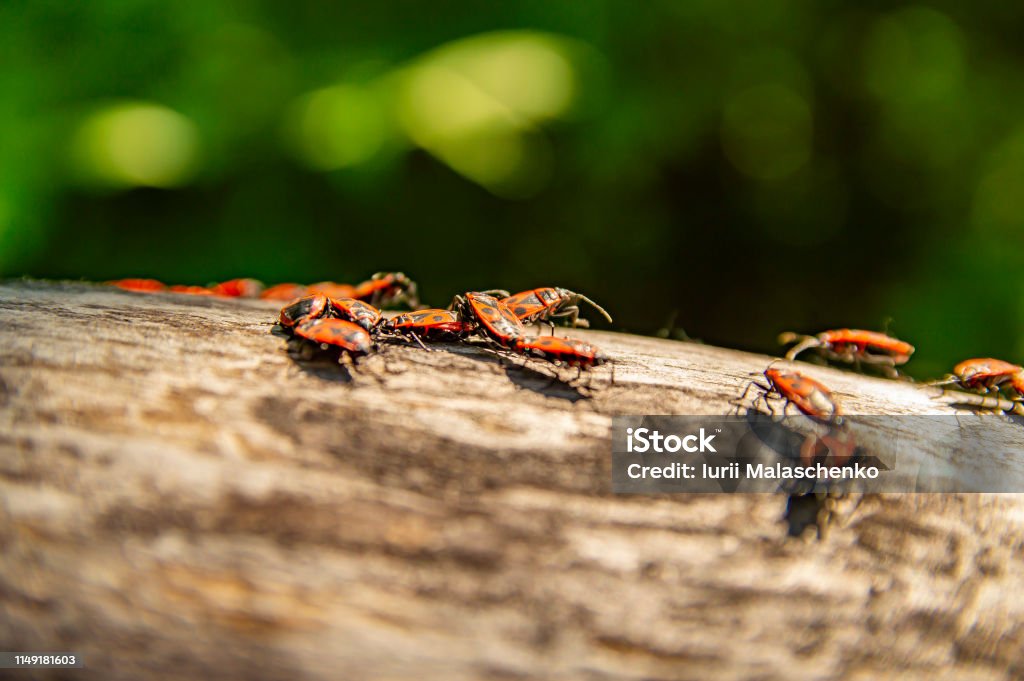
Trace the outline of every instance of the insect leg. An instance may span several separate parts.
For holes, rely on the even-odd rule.
[[[579,307],[575,305],[561,307],[558,312],[549,314],[549,318],[553,319],[556,318],[562,319],[563,318],[567,320],[567,325],[577,328],[589,328],[589,321],[579,317]]]
[[[1003,411],[1016,411],[1018,403],[998,396],[947,390],[943,390],[941,394],[933,399],[946,404],[970,406],[982,408],[995,409]]]
[[[947,374],[944,378],[924,383],[923,385],[930,386],[939,386],[955,384],[960,384],[960,379],[958,376],[951,374]]]
[[[409,334],[416,342],[420,347],[429,352],[433,351],[432,349],[427,347],[420,338],[415,332],[410,331]]]
[[[880,354],[874,354],[865,352],[861,354],[861,361],[866,365],[877,367],[886,377],[896,379],[900,377],[900,373],[896,368],[896,363],[894,358],[888,355]]]
[[[778,336],[778,343],[785,345],[793,342],[799,340],[798,344],[793,347],[786,353],[785,358],[788,360],[794,360],[799,354],[808,349],[815,347],[820,347],[822,344],[818,337],[801,335],[790,332],[784,332]]]
[[[452,311],[459,312],[460,317],[464,317],[463,312],[466,302],[466,300],[463,295],[457,293],[453,298],[450,304],[446,309]]]

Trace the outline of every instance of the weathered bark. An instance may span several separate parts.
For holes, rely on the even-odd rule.
[[[611,414],[723,414],[770,358],[700,345],[581,330],[617,359],[613,386],[603,368],[582,393],[466,345],[433,352],[391,345],[350,372],[329,362],[296,363],[271,331],[275,305],[168,295],[140,295],[87,285],[16,282],[0,285],[0,650],[75,650],[85,654],[86,669],[62,673],[74,679],[206,678],[427,679],[874,678],[899,669],[904,679],[1024,677],[1024,502],[1016,495],[889,495],[868,497],[822,540],[787,538],[783,497],[775,495],[614,496],[610,490],[609,432]],[[809,366],[836,391],[849,413],[948,413],[920,388]]]

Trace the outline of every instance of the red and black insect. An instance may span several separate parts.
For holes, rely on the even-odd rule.
[[[609,363],[610,360],[606,354],[594,345],[575,339],[550,336],[539,336],[535,337],[524,337],[515,341],[511,351],[529,358],[537,358],[551,363],[557,367],[565,366],[577,368],[577,379],[586,370]],[[614,383],[614,364],[612,370],[611,382]]]
[[[381,311],[368,303],[352,298],[330,298],[330,305],[334,316],[357,324],[370,333],[383,321]]]
[[[579,302],[585,302],[593,307],[611,323],[612,319],[608,313],[593,301],[583,295],[563,288],[546,287],[528,290],[505,297],[502,300],[512,311],[518,319],[525,323],[550,322],[554,328],[554,320],[565,320],[571,326],[589,327],[589,321],[579,317]]]
[[[991,358],[973,358],[961,362],[955,366],[952,374],[943,379],[931,383],[931,385],[944,385],[955,384],[967,390],[972,390],[983,394],[963,393],[956,391],[943,391],[943,400],[953,404],[961,404],[1013,412],[1024,416],[1024,367],[1002,360]],[[1009,400],[1000,398],[1000,390],[1005,390],[1010,396]]]
[[[862,363],[879,367],[887,374],[894,377],[899,374],[894,368],[906,363],[916,349],[911,344],[879,332],[851,329],[837,329],[825,331],[814,336],[808,336],[787,332],[779,335],[779,343],[786,344],[797,342],[786,354],[786,359],[792,360],[805,350],[814,349],[830,360],[858,364]]]
[[[298,299],[281,309],[279,319],[280,325],[287,329],[291,329],[300,323],[309,320],[332,316],[333,312],[330,299],[322,295],[310,295]]]
[[[842,423],[842,413],[830,390],[820,382],[795,371],[769,367],[764,373],[772,390],[779,394],[787,403],[791,403],[808,416],[820,422],[837,424]]]
[[[1011,388],[1019,394],[1024,395],[1024,367],[998,359],[990,358],[975,358],[962,361],[954,367],[952,376],[936,384],[949,383],[956,383],[967,389],[978,390],[985,392],[997,391],[1001,388],[1007,386]]]
[[[818,424],[815,428],[824,428],[824,433],[813,429],[809,432],[802,428],[789,428],[804,436],[799,452],[801,463],[807,467],[823,456],[827,456],[834,465],[844,465],[855,453],[857,448],[854,438],[846,426],[840,406],[829,389],[823,383],[795,371],[770,367],[763,373],[768,382],[767,393],[775,393],[788,404],[793,404],[798,410]],[[797,425],[789,423],[787,427]]]
[[[382,333],[386,335],[410,337],[422,345],[423,340],[434,342],[449,342],[462,340],[466,338],[474,328],[474,324],[461,320],[453,311],[440,309],[425,309],[398,315],[384,322],[381,327]]]
[[[358,357],[368,354],[374,345],[372,339],[367,331],[354,323],[339,319],[329,318],[308,319],[295,326],[294,331],[296,337],[306,340],[323,350],[336,349],[340,351],[342,356]]]
[[[257,280],[249,278],[238,278],[218,283],[210,288],[214,295],[226,297],[259,298],[264,288],[262,283]]]
[[[292,301],[302,297],[308,295],[307,287],[296,283],[282,283],[270,287],[262,291],[260,298],[265,300]]]
[[[164,283],[154,279],[134,278],[128,278],[124,279],[108,281],[107,284],[115,286],[124,290],[149,293],[166,291],[168,287]]]
[[[388,306],[404,304],[413,309],[418,308],[420,304],[416,283],[403,273],[399,272],[380,272],[355,287],[353,292],[347,296],[367,302],[379,308],[383,308]]]
[[[469,292],[462,296],[455,296],[449,309],[455,311],[461,320],[473,323],[485,338],[504,348],[513,348],[515,341],[525,336],[525,326],[505,304],[488,294],[477,292]]]
[[[513,343],[512,350],[517,353],[546,360],[558,366],[562,365],[584,369],[602,365],[609,361],[607,355],[595,346],[580,340],[550,336],[522,337]]]

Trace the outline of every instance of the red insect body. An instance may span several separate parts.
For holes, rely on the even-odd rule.
[[[306,289],[306,294],[319,294],[327,296],[331,298],[350,298],[354,297],[356,289],[351,285],[325,281],[309,285]]]
[[[511,295],[502,300],[522,322],[527,323],[552,320],[556,318],[566,318],[572,326],[589,326],[589,322],[578,317],[579,313],[578,302],[583,301],[588,303],[596,309],[611,323],[611,317],[600,306],[582,295],[563,288],[546,287],[528,290]]]
[[[330,305],[335,316],[352,322],[362,327],[367,331],[371,331],[381,323],[382,317],[380,310],[365,302],[351,298],[330,298]]]
[[[214,295],[213,291],[206,287],[189,285],[172,285],[167,290],[171,292],[192,295],[202,295],[206,296],[210,295]]]
[[[915,350],[914,346],[908,343],[879,332],[851,329],[840,329],[821,333],[818,337],[823,343],[841,354],[846,350],[850,349],[858,353],[873,352],[881,352],[889,355],[896,365],[906,363]]]
[[[841,412],[838,404],[834,401],[831,391],[819,382],[795,371],[770,368],[763,372],[771,386],[775,390],[785,399],[793,404],[805,414],[819,421],[826,422],[835,422],[841,420]]]
[[[1001,360],[990,358],[976,358],[963,361],[955,366],[953,372],[959,383],[964,387],[970,389],[990,389],[995,388],[1008,382],[1018,393],[1024,394],[1024,367]]]
[[[472,324],[461,320],[452,311],[440,309],[424,309],[395,316],[384,323],[383,328],[385,332],[398,335],[408,335],[431,341],[455,341],[465,339],[473,328]]]
[[[239,278],[219,283],[211,287],[212,294],[223,297],[231,297],[258,298],[263,290],[263,284],[255,279],[245,278]]]
[[[558,306],[562,299],[554,288],[539,288],[517,293],[502,299],[502,302],[509,306],[517,317],[524,322],[531,322]]]
[[[328,297],[320,295],[310,295],[299,299],[284,307],[280,312],[279,323],[286,328],[292,328],[301,322],[326,316],[330,316],[331,306]]]
[[[957,384],[963,389],[977,392],[968,392],[944,390],[942,396],[943,401],[952,404],[959,404],[999,411],[1011,412],[1024,416],[1024,368],[1013,363],[991,358],[973,358],[959,363],[954,368],[954,373],[941,380],[932,382],[931,385]],[[999,392],[1004,389],[1009,393],[1009,400],[1003,398]]]
[[[549,336],[518,338],[513,344],[512,348],[515,352],[547,360],[557,364],[563,364],[568,366],[586,368],[603,364],[608,361],[607,356],[595,346],[579,340]]]
[[[305,286],[293,283],[282,283],[270,287],[262,291],[260,298],[265,300],[292,301],[307,295],[307,287]]]
[[[855,439],[848,429],[840,428],[833,428],[825,435],[806,435],[800,450],[800,458],[804,466],[811,466],[820,458],[825,457],[830,465],[842,466],[853,457],[856,452],[857,447]]]
[[[109,284],[125,290],[140,292],[161,292],[167,290],[167,286],[163,283],[155,279],[133,278],[128,278],[106,282]]]
[[[525,328],[522,323],[504,303],[487,294],[470,292],[465,294],[464,298],[456,298],[453,302],[452,308],[457,310],[463,320],[473,320],[486,337],[505,347],[512,347],[515,341],[522,337],[525,333]]]
[[[370,351],[373,345],[370,335],[361,327],[353,323],[344,320],[329,318],[323,318],[303,321],[296,326],[294,330],[295,335],[319,345],[324,350],[333,347],[339,349],[344,353],[355,356],[364,355]]]
[[[794,405],[807,416],[828,428],[825,433],[805,432],[799,455],[803,465],[810,466],[821,457],[826,457],[831,464],[841,466],[854,456],[857,445],[844,420],[840,408],[829,389],[821,383],[796,371],[770,368],[763,373],[769,382],[770,387],[789,403]]]
[[[892,367],[906,363],[916,349],[910,344],[882,333],[857,329],[837,329],[825,331],[814,336],[801,336],[788,332],[780,335],[780,342],[788,343],[798,340],[801,341],[787,353],[786,358],[791,360],[805,350],[813,348],[818,348],[831,359],[849,362],[862,361],[867,363],[886,364]]]
[[[346,296],[368,302],[378,307],[384,307],[395,304],[405,304],[412,308],[419,307],[419,302],[416,283],[403,273],[399,272],[382,272],[373,275],[369,280],[363,282],[355,287],[354,291]]]

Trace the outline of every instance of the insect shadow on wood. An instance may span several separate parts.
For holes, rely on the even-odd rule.
[[[297,338],[290,338],[286,348],[289,356],[302,371],[323,380],[345,383],[352,383],[354,378],[353,371],[360,359],[353,358],[336,349],[325,349],[318,347],[311,343]]]
[[[545,364],[538,360],[514,355],[505,349],[481,343],[470,346],[459,346],[458,351],[471,346],[485,352],[458,352],[463,356],[482,362],[497,363],[504,371],[508,379],[518,387],[547,396],[574,402],[592,397],[589,382],[585,383],[579,382],[580,376],[565,377],[558,367]],[[585,375],[586,371],[579,374]]]
[[[581,385],[576,378],[564,379],[556,368],[552,367],[546,371],[542,370],[538,367],[530,366],[530,362],[519,364],[507,359],[503,361],[506,375],[512,383],[521,388],[547,396],[574,402],[592,397],[589,385]]]

